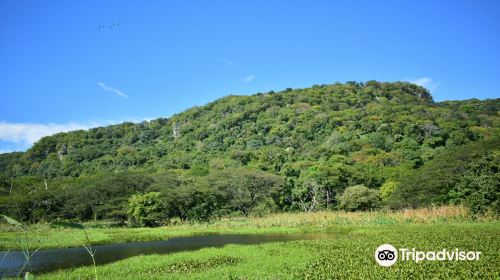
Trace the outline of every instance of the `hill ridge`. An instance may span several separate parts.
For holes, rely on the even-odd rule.
[[[232,95],[220,98],[203,106],[192,107],[170,117],[137,123],[125,123],[81,131],[66,132],[44,137],[25,152],[0,155],[0,173],[9,176],[15,176],[32,174],[47,177],[78,176],[104,170],[122,170],[139,168],[168,169],[190,169],[192,165],[208,165],[216,158],[232,162],[238,151],[244,151],[252,157],[262,149],[282,149],[281,153],[292,150],[301,153],[298,158],[307,157],[308,149],[325,147],[325,142],[337,137],[335,141],[356,141],[368,135],[379,138],[360,141],[352,151],[339,150],[311,156],[316,159],[337,153],[346,156],[361,152],[360,145],[370,145],[383,152],[391,152],[393,147],[383,147],[384,137],[390,137],[391,145],[401,141],[396,137],[410,136],[412,114],[419,134],[425,134],[417,140],[419,146],[424,145],[424,138],[438,135],[443,138],[438,146],[443,146],[454,130],[461,130],[460,134],[466,135],[462,142],[473,141],[482,137],[478,131],[470,131],[472,125],[466,122],[456,127],[446,127],[443,132],[440,124],[436,124],[435,118],[455,115],[452,108],[471,107],[462,113],[466,118],[473,117],[477,124],[480,115],[488,116],[490,124],[497,121],[497,116],[492,114],[498,107],[498,100],[435,102],[427,89],[407,82],[396,82],[390,83],[370,81],[364,83],[351,82],[328,85],[316,85],[309,88],[284,90],[280,92],[257,93],[253,95]],[[249,164],[252,159],[234,162],[228,165]],[[399,118],[398,127],[394,128],[394,117]],[[282,169],[276,167],[274,171],[278,172]],[[338,134],[344,135],[338,140]]]

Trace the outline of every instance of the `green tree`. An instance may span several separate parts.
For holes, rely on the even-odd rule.
[[[486,155],[472,162],[468,165],[467,169],[461,176],[457,178],[456,182],[452,190],[450,190],[450,197],[452,202],[467,205],[473,214],[483,214],[486,212],[490,211],[496,215],[500,215],[500,154],[489,152]]]
[[[137,223],[143,226],[153,226],[158,225],[159,221],[165,214],[165,208],[161,201],[159,192],[151,192],[144,194],[136,194],[131,196],[129,200],[127,209],[127,213],[130,219],[135,223]]]
[[[373,210],[379,207],[380,203],[380,199],[377,190],[370,189],[362,185],[357,185],[348,187],[341,196],[339,200],[340,201],[339,208],[348,211],[355,211],[359,210],[364,211],[369,210]]]
[[[457,183],[457,178],[461,178],[467,171],[470,168],[469,163],[473,162],[484,156],[485,154],[498,148],[500,144],[498,139],[476,142],[462,146],[455,147],[444,151],[435,156],[435,158],[401,179],[398,186],[388,199],[391,208],[419,207],[434,204],[444,204],[450,201],[450,191],[454,188]]]
[[[379,192],[380,198],[385,202],[396,189],[398,185],[398,182],[392,181],[387,181],[380,187]]]

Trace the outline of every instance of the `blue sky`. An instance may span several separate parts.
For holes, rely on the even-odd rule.
[[[353,80],[412,81],[430,88],[435,100],[500,97],[496,84],[500,76],[500,1],[183,1],[41,1],[1,0],[0,8],[0,152],[25,149],[42,136],[61,131],[91,127],[129,120],[134,121],[170,116],[192,106],[205,104],[227,94],[245,94]]]

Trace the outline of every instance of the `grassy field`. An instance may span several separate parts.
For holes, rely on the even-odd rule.
[[[137,256],[113,263],[96,267],[100,279],[369,279],[500,279],[500,222],[492,219],[471,221],[466,209],[455,207],[442,207],[434,209],[424,209],[399,212],[380,212],[358,213],[329,212],[286,214],[279,214],[261,218],[241,219],[225,219],[209,224],[180,225],[150,229],[90,229],[90,239],[95,243],[123,242],[130,240],[145,240],[210,232],[223,233],[250,233],[324,231],[336,233],[336,239],[268,243],[257,245],[228,245],[221,248],[208,248],[196,251],[162,255]],[[481,251],[481,258],[477,261],[425,261],[418,263],[407,261],[399,261],[390,268],[378,266],[373,257],[376,248],[385,242],[395,246],[426,251],[457,248],[468,251]],[[41,244],[47,247],[76,245],[70,235],[81,234],[75,230],[45,229],[48,240]],[[82,267],[40,275],[38,279],[94,279],[93,267]],[[3,246],[10,248],[15,245],[10,232],[0,233]],[[59,242],[49,241],[51,236]]]
[[[304,213],[285,213],[253,218],[226,218],[209,223],[191,224],[184,224],[152,228],[108,228],[101,225],[87,225],[87,230],[92,245],[138,241],[160,240],[178,236],[185,236],[209,233],[281,233],[317,231],[327,231],[339,226],[393,225],[416,224],[435,224],[457,222],[469,222],[470,218],[467,209],[460,207],[441,207],[435,208],[410,210],[391,212],[376,211],[372,212],[326,212]],[[81,230],[73,229],[52,228],[48,225],[34,225],[30,233],[30,237],[33,241],[29,246],[33,248],[56,248],[81,246],[77,239],[84,239],[84,234]],[[16,228],[2,227],[0,231],[0,250],[15,250],[20,248],[21,241],[19,232]]]

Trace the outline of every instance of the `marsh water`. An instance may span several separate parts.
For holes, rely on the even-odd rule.
[[[209,247],[220,247],[229,244],[257,244],[271,242],[279,242],[301,240],[309,240],[330,239],[334,238],[334,234],[322,233],[293,233],[289,234],[215,234],[184,237],[177,237],[166,240],[142,242],[134,242],[104,245],[93,246],[96,251],[95,258],[98,265],[104,264],[139,255],[158,254],[165,254],[184,251],[191,251]],[[30,262],[31,271],[36,274],[45,273],[57,270],[92,265],[92,261],[90,257],[83,247],[69,248],[39,250],[33,257]],[[22,268],[25,261],[22,251],[0,251],[0,276],[15,276]]]

